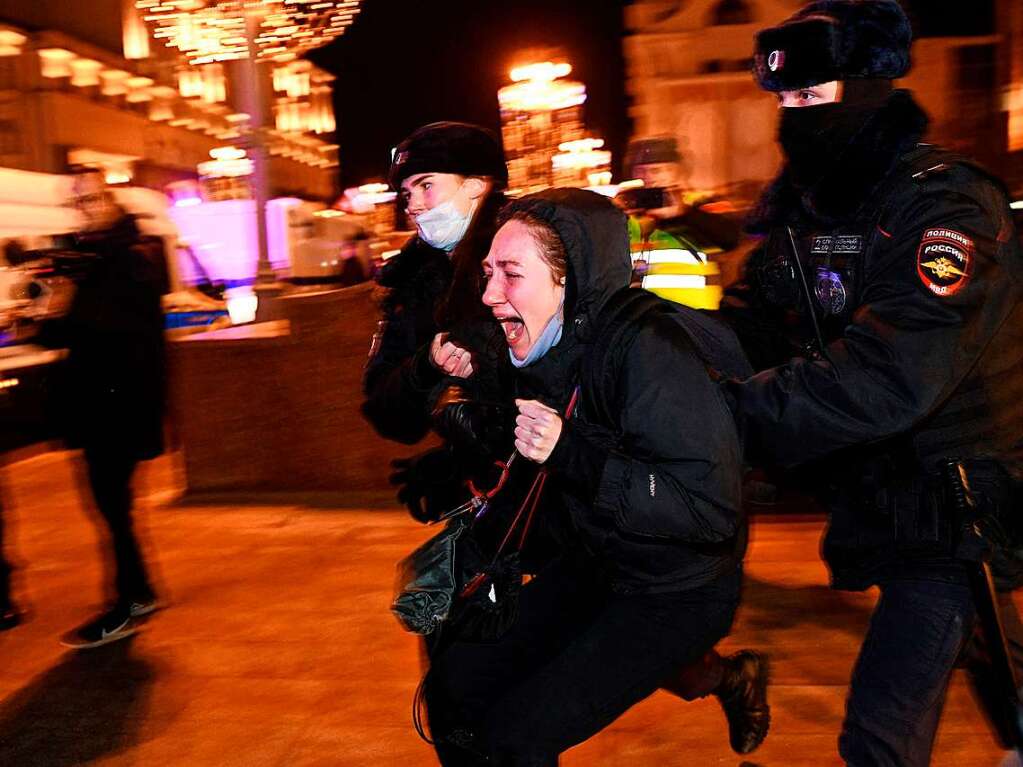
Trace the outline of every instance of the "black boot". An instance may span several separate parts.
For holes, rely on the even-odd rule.
[[[749,754],[763,742],[768,732],[770,723],[770,708],[767,701],[768,665],[766,657],[752,650],[743,650],[723,659],[725,670],[721,684],[713,691],[720,701],[729,725],[729,739],[731,747],[737,754]]]

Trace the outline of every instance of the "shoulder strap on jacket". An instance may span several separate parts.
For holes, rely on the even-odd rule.
[[[662,299],[650,292],[640,288],[626,288],[614,295],[603,310],[608,319],[592,344],[592,350],[583,366],[581,378],[582,396],[586,399],[593,416],[603,423],[611,423],[611,396],[615,388],[606,385],[607,380],[614,378],[621,358],[638,332],[639,324],[636,320],[662,303]]]
[[[640,318],[655,312],[666,314],[679,326],[690,343],[692,350],[703,362],[711,376],[744,379],[754,373],[737,337],[731,328],[708,313],[666,300],[640,288],[630,288],[615,295],[608,304],[605,310],[609,317],[595,341],[581,374],[582,391],[594,417],[605,423],[613,423],[611,408],[622,361],[642,325]]]
[[[907,205],[912,204],[912,196],[900,193],[910,187],[921,187],[933,180],[940,180],[942,174],[947,173],[957,167],[966,168],[982,178],[990,182],[1006,196],[1009,196],[1003,181],[972,159],[948,150],[930,144],[921,144],[902,157],[891,179],[878,192],[877,196],[881,201],[879,206],[878,225],[889,233],[900,219]]]

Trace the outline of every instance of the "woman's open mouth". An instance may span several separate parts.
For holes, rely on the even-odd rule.
[[[522,320],[516,316],[498,319],[505,334],[508,345],[511,346],[515,344],[523,337],[525,330],[525,326]]]

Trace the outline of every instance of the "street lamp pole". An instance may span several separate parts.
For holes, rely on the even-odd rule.
[[[276,278],[269,258],[266,213],[266,208],[269,196],[269,183],[267,163],[266,136],[267,101],[263,79],[260,70],[256,40],[259,33],[261,14],[257,8],[251,7],[246,10],[246,36],[248,48],[248,55],[241,68],[244,77],[243,94],[249,116],[248,153],[252,162],[251,188],[255,206],[258,253],[256,280],[257,287],[273,284]]]

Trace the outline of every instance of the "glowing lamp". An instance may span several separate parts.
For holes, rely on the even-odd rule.
[[[5,56],[16,56],[21,54],[23,45],[27,41],[27,37],[24,35],[9,29],[0,29],[0,57]]]
[[[127,92],[127,86],[126,82],[131,75],[127,71],[112,69],[105,69],[100,72],[101,87],[100,92],[106,96],[113,96],[122,95]]]
[[[44,48],[37,51],[41,64],[41,73],[43,77],[51,79],[70,77],[72,73],[70,62],[76,58],[75,54],[68,50],[60,48]]]
[[[571,73],[572,69],[568,63],[554,63],[546,62],[529,64],[511,69],[510,78],[513,82],[532,81],[542,81],[549,82],[559,78],[564,77]]]
[[[225,300],[229,316],[232,324],[243,324],[255,321],[258,304],[258,298],[251,286],[241,286],[225,290]]]
[[[73,86],[80,87],[86,87],[100,85],[100,71],[103,65],[98,61],[81,58],[76,58],[71,60],[69,65],[71,70],[70,81]]]

